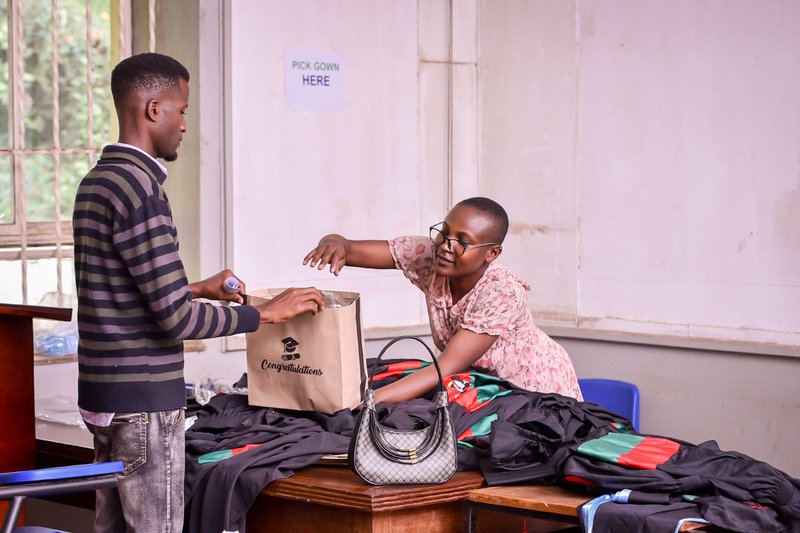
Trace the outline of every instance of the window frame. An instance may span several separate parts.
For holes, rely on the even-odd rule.
[[[0,225],[0,261],[19,261],[22,271],[22,304],[28,303],[28,261],[49,258],[57,259],[57,291],[63,293],[61,260],[74,257],[71,220],[62,220],[61,197],[61,157],[85,157],[88,170],[93,164],[108,139],[101,139],[99,144],[94,136],[93,52],[92,40],[93,6],[96,0],[84,0],[86,21],[85,25],[86,53],[86,145],[61,146],[59,102],[60,93],[59,78],[59,47],[64,41],[60,40],[58,15],[59,0],[50,0],[50,24],[52,103],[52,144],[42,148],[26,148],[25,143],[25,93],[23,56],[24,36],[22,0],[0,0],[7,3],[7,19],[0,22],[8,25],[8,76],[9,98],[7,111],[9,115],[9,146],[0,148],[0,156],[9,159],[11,202],[13,220]],[[28,221],[25,161],[30,156],[50,156],[53,166],[52,192],[54,196],[52,219],[43,221]],[[110,28],[110,51],[112,64],[132,54],[132,18],[131,0],[109,0]],[[118,130],[115,114],[111,113],[110,134]]]

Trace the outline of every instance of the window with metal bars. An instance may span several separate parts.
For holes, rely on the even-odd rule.
[[[119,0],[0,0],[0,109],[0,152],[0,301],[36,304],[46,292],[71,293],[73,288],[71,219],[75,190],[80,180],[94,164],[102,147],[111,137],[113,110],[109,84],[113,58],[124,52],[121,29],[127,26]]]

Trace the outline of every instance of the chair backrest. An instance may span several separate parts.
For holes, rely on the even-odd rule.
[[[632,422],[635,430],[639,431],[639,390],[635,384],[619,380],[587,378],[578,380],[585,401],[593,402],[627,418]]]

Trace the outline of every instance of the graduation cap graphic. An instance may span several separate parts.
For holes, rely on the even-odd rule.
[[[284,345],[285,352],[289,353],[294,352],[299,343],[298,341],[291,337],[287,337],[281,340]]]
[[[294,354],[293,353],[299,344],[299,342],[291,337],[287,337],[281,340],[283,344],[285,353],[280,357],[284,360],[288,360],[297,359],[300,357],[300,353]]]

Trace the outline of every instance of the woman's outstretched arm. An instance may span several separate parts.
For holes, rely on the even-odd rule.
[[[461,329],[453,338],[445,350],[438,358],[439,365],[443,376],[464,372],[476,362],[490,348],[497,338],[497,336],[476,333],[466,329]],[[376,402],[383,402],[396,403],[419,397],[437,386],[438,379],[434,365],[430,365],[395,382],[376,390]]]

